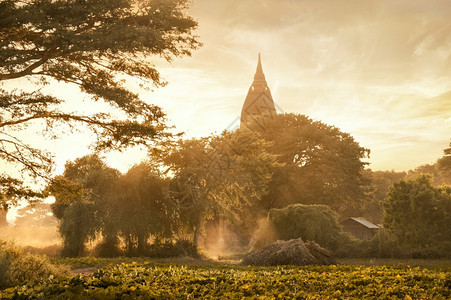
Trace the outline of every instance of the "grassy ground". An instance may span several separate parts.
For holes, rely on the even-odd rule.
[[[426,268],[432,269],[433,268],[438,268],[451,269],[451,260],[441,259],[341,259],[337,262],[342,265],[351,265],[374,266],[406,266]]]
[[[51,258],[54,264],[68,266],[72,271],[73,276],[32,281],[22,285],[0,291],[0,299],[73,299],[133,299],[137,298],[148,299],[188,299],[192,298],[209,299],[277,299],[360,299],[364,298],[379,299],[451,299],[451,261],[431,260],[367,260],[360,259],[340,260],[338,266],[315,266],[295,267],[291,266],[271,267],[250,267],[239,265],[237,261],[229,262],[185,258],[171,259],[127,258],[102,258],[86,257],[73,259],[61,258]]]
[[[217,260],[205,259],[197,259],[186,257],[164,259],[160,259],[141,257],[135,257],[131,258],[127,257],[107,258],[92,257],[70,258],[54,257],[50,259],[53,264],[62,265],[66,265],[73,269],[77,269],[90,267],[95,268],[102,268],[111,265],[125,263],[130,263],[134,262],[141,263],[148,261],[155,263],[183,265],[194,265],[198,266],[207,265],[238,265],[241,261],[234,259]],[[363,266],[405,266],[427,268],[438,268],[451,269],[451,260],[431,259],[366,259],[338,259],[338,265]]]
[[[149,260],[145,258],[119,258],[111,259],[84,258],[80,259],[58,259],[57,263],[70,265],[74,270],[89,267],[95,269],[92,274],[85,274],[63,278],[53,278],[37,281],[0,291],[0,298],[33,299],[133,299],[137,298],[148,299],[188,299],[192,298],[209,299],[326,299],[360,299],[364,298],[379,299],[450,299],[451,277],[450,268],[437,269],[436,264],[431,262],[431,268],[412,267],[402,263],[395,266],[378,265],[364,266],[362,261],[352,265],[295,267],[291,266],[271,267],[249,267],[235,264],[231,265],[210,261],[185,259],[171,260]]]

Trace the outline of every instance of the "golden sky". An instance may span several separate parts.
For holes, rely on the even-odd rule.
[[[198,137],[236,127],[243,103],[255,72],[258,53],[262,54],[263,69],[277,107],[282,112],[298,113],[337,127],[353,136],[362,146],[371,149],[370,169],[404,171],[428,163],[434,163],[443,153],[451,139],[451,0],[196,0],[188,13],[199,21],[198,35],[204,46],[189,58],[177,59],[170,64],[159,59],[151,58],[169,84],[152,92],[140,91],[137,83],[128,83],[145,99],[162,107],[177,130],[186,132],[186,137]],[[74,159],[88,153],[86,134],[71,135],[59,141],[43,142],[39,134],[34,133],[28,137],[45,146],[56,155],[58,173],[62,172],[65,160]],[[122,153],[114,153],[107,156],[108,163],[124,172],[145,157],[146,153],[135,150]],[[74,102],[82,96],[76,89],[66,85],[46,87],[46,89]],[[21,83],[16,81],[7,84],[10,88]]]
[[[193,57],[175,61],[171,66],[162,65],[162,73],[169,82],[168,86],[146,96],[163,107],[174,124],[190,136],[205,136],[212,132],[219,132],[235,124],[255,71],[258,52],[262,53],[263,68],[277,106],[281,111],[299,113],[349,132],[363,146],[371,150],[370,167],[374,170],[407,170],[423,164],[435,162],[443,153],[451,139],[451,1],[445,0],[329,0],[197,0],[190,12],[199,22],[198,32],[204,47],[194,53]]]

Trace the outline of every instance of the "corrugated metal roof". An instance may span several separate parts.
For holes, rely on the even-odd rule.
[[[370,222],[366,220],[358,218],[357,218],[352,217],[348,219],[351,219],[363,225],[368,228],[375,229],[379,229],[380,227],[376,226],[378,225],[373,224]]]

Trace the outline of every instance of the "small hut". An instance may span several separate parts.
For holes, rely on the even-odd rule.
[[[342,228],[343,226],[343,231],[347,232],[359,239],[366,240],[370,240],[377,232],[380,228],[380,227],[364,219],[351,217],[341,222]]]

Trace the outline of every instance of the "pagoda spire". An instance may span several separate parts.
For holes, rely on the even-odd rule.
[[[261,59],[261,55],[259,52],[258,57],[258,62],[256,72],[254,76],[254,84],[257,83],[262,83],[266,84],[266,81],[262,66]]]
[[[249,90],[242,109],[241,116],[241,125],[248,121],[252,117],[259,116],[263,116],[267,117],[276,115],[275,105],[269,88],[266,81],[262,66],[261,58],[261,54],[259,52],[256,72],[254,76],[254,80]]]

